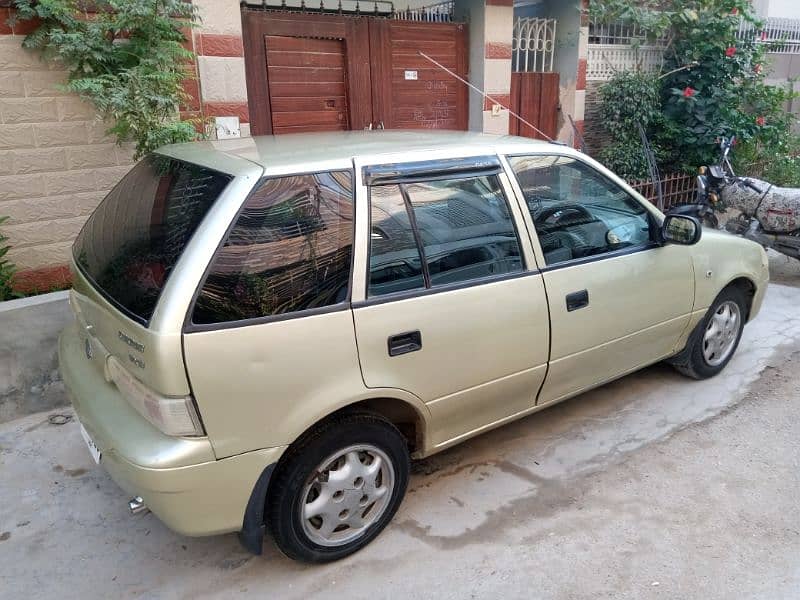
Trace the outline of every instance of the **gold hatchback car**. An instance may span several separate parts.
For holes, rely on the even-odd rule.
[[[73,250],[74,287],[69,300],[77,320],[60,337],[60,366],[90,451],[132,500],[132,511],[147,507],[173,530],[192,537],[238,531],[246,548],[259,553],[267,529],[286,556],[321,563],[347,556],[374,539],[394,515],[407,489],[410,457],[423,457],[658,361],[668,360],[685,374],[699,379],[720,373],[736,349],[744,323],[758,313],[768,281],[767,258],[761,246],[720,232],[703,230],[691,216],[665,216],[600,164],[567,146],[473,133],[370,132],[305,134],[169,146],[143,159],[108,195],[80,232]]]

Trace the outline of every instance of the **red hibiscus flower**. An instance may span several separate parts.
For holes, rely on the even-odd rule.
[[[727,57],[732,57],[735,55],[736,51],[737,50],[735,46],[731,46],[726,49],[725,53]]]
[[[696,91],[696,90],[692,88],[687,86],[683,91],[683,95],[685,98],[689,98],[695,95]]]
[[[764,116],[758,116],[755,120],[757,125],[760,126],[764,126],[766,122],[766,120]]]
[[[761,64],[756,64],[754,67],[754,72],[757,74],[761,74],[763,67]]]
[[[738,13],[738,8],[734,7],[733,9],[732,7],[731,14],[733,15],[737,15]]]

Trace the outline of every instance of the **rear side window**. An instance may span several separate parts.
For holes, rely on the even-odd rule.
[[[370,188],[371,225],[370,248],[370,267],[368,295],[373,297],[398,292],[457,283],[523,271],[519,244],[508,204],[495,175],[396,184],[376,185]]]
[[[137,164],[105,198],[83,227],[73,247],[73,254],[78,267],[101,293],[134,319],[146,324],[151,317],[167,279],[194,232],[232,177],[199,166],[158,155],[150,155]]]
[[[353,207],[352,174],[348,170],[268,179],[262,182],[247,200],[226,241],[213,260],[206,280],[197,298],[192,320],[196,324],[209,324],[273,316],[338,304],[347,301],[353,239]]]

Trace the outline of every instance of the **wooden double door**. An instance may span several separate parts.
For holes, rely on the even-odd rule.
[[[245,59],[251,128],[253,135],[378,128],[467,130],[468,117],[468,91],[465,85],[420,54],[424,53],[465,79],[467,75],[467,29],[465,24],[400,21],[380,18],[278,13],[262,11],[243,11]]]

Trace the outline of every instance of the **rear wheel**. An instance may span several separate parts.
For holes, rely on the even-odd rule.
[[[332,419],[317,427],[293,448],[279,469],[267,501],[268,522],[277,545],[289,558],[316,563],[337,560],[355,552],[373,540],[392,518],[404,496],[408,480],[410,461],[404,437],[392,424],[377,416],[359,413]]]
[[[706,315],[692,333],[685,349],[669,362],[682,374],[697,379],[709,378],[720,372],[729,362],[738,346],[746,317],[746,297],[739,287],[728,287],[719,294]]]

